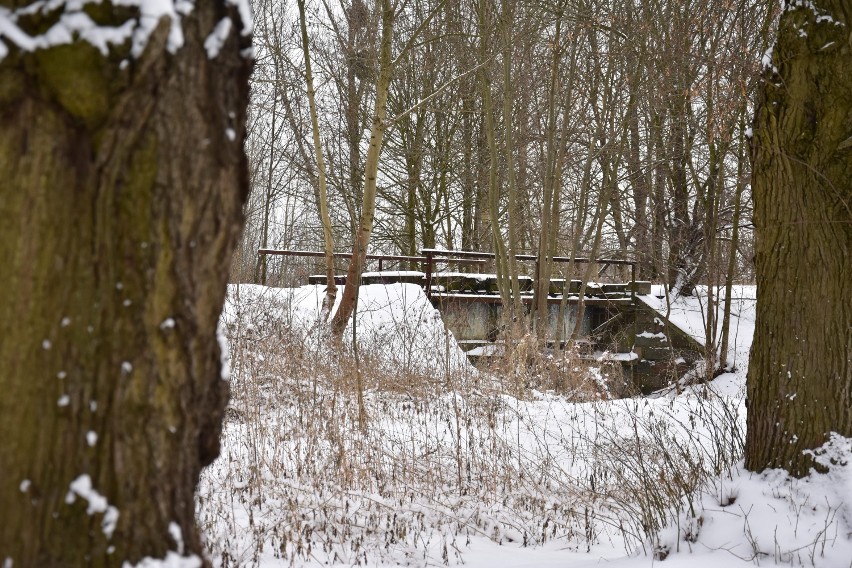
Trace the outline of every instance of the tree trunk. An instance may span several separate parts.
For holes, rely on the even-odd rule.
[[[541,340],[546,339],[548,328],[548,298],[555,246],[556,226],[559,221],[555,218],[558,210],[557,166],[556,133],[556,91],[559,81],[559,65],[561,57],[561,30],[562,8],[560,3],[555,14],[556,18],[547,102],[546,153],[541,214],[541,227],[538,246],[534,292],[535,328],[537,338]]]
[[[651,199],[652,216],[651,245],[651,252],[652,258],[649,279],[664,279],[665,258],[663,249],[666,233],[666,208],[665,189],[668,177],[664,147],[663,132],[663,124],[665,117],[653,112],[651,123],[651,133],[653,150],[653,158],[656,163],[653,169],[653,183]]]
[[[616,182],[612,179],[610,158],[608,155],[603,157],[602,169],[603,177],[597,210],[593,240],[589,256],[589,261],[585,269],[583,278],[580,285],[575,324],[570,339],[575,342],[580,336],[585,309],[584,297],[587,285],[594,274],[595,263],[599,250],[602,236],[603,226],[612,195],[616,190],[615,186]]]
[[[4,185],[0,208],[0,256],[5,260],[0,276],[0,429],[4,439],[0,446],[0,555],[9,566],[115,566],[168,555],[201,556],[201,544],[195,523],[193,495],[201,469],[216,458],[228,388],[222,377],[217,331],[231,254],[236,244],[249,183],[243,146],[250,62],[239,54],[251,41],[242,34],[237,8],[221,1],[197,3],[180,21],[185,43],[172,53],[167,53],[170,24],[162,18],[139,58],[131,54],[130,42],[110,48],[108,57],[83,40],[24,53],[4,37],[10,52],[0,59],[0,165]],[[129,11],[117,10],[98,16],[102,25],[121,26]],[[32,35],[42,20],[21,16],[16,24]],[[203,45],[209,36],[223,39],[216,55]],[[227,34],[213,34],[226,16],[234,23]]]
[[[474,128],[473,121],[473,94],[466,92],[463,98],[462,107],[462,190],[462,250],[473,250],[475,240],[474,227],[475,205],[476,198],[475,177],[473,170],[473,161],[474,139],[473,132]]]
[[[349,220],[349,234],[355,235],[358,231],[356,220],[358,216],[357,204],[362,198],[363,194],[361,168],[361,139],[362,135],[361,118],[361,104],[363,89],[359,87],[356,81],[356,65],[353,61],[349,61],[347,66],[346,83],[346,141],[348,148],[348,191],[344,192],[344,199],[347,205]],[[356,15],[360,10],[347,10],[347,40],[345,49],[348,58],[358,50],[356,35],[359,27],[366,24],[357,20]]]
[[[334,275],[333,239],[331,222],[328,209],[326,170],[321,144],[315,98],[305,11],[305,0],[297,0],[307,88],[312,130],[312,136],[317,163],[318,179],[318,211],[323,230],[323,235],[326,270],[326,293],[322,303],[321,316],[323,321],[327,320],[336,300],[337,290]]]
[[[355,240],[341,303],[332,321],[332,331],[337,337],[341,337],[355,308],[361,276],[365,263],[367,250],[374,222],[378,166],[385,130],[387,126],[385,122],[387,98],[392,74],[391,48],[394,18],[394,9],[388,0],[379,0],[382,14],[382,33],[379,60],[379,73],[376,85],[376,96],[372,122],[370,139],[365,167],[365,178],[361,218],[355,236]]]
[[[512,85],[513,30],[512,25],[514,18],[513,1],[502,0],[500,23],[502,44],[502,61],[504,90],[502,105],[505,150],[504,157],[506,161],[508,198],[507,216],[508,234],[508,244],[506,253],[508,277],[511,294],[511,313],[513,322],[520,322],[524,313],[520,292],[518,277],[519,273],[516,255],[518,251],[517,223],[518,209],[515,153],[513,112],[514,92]]]
[[[491,230],[497,280],[502,306],[509,312],[511,299],[508,281],[508,263],[506,250],[499,224],[499,189],[497,181],[498,158],[495,135],[490,73],[486,61],[488,53],[488,37],[491,27],[490,3],[484,0],[478,0],[477,5],[478,28],[480,36],[479,53],[481,66],[478,72],[484,119],[484,128],[489,160],[487,188],[488,194],[488,213]]]
[[[671,196],[672,223],[669,228],[668,283],[675,295],[691,296],[693,292],[694,279],[692,274],[695,269],[694,246],[692,231],[692,221],[689,214],[689,206],[690,198],[687,177],[688,160],[686,156],[686,111],[683,107],[685,103],[677,99],[678,95],[672,95],[676,102],[670,103],[671,134],[669,144],[670,155],[668,180],[670,184]]]
[[[418,251],[417,242],[417,197],[421,190],[421,174],[423,167],[423,153],[424,138],[426,134],[425,113],[421,110],[416,113],[413,126],[410,117],[404,117],[408,127],[408,139],[403,142],[405,153],[404,157],[407,176],[406,188],[405,231],[406,248],[403,253],[412,256],[416,256]],[[412,263],[412,270],[416,270],[415,263]],[[424,248],[429,248],[424,241]],[[422,225],[424,220],[420,219]]]
[[[745,160],[744,152],[745,146],[742,139],[744,135],[740,134],[739,153],[737,163],[737,184],[734,197],[734,209],[732,221],[732,231],[729,249],[728,264],[725,277],[725,295],[723,311],[722,333],[720,351],[720,368],[727,370],[733,370],[735,362],[729,365],[728,352],[730,333],[731,306],[733,282],[736,272],[739,237],[739,226],[740,222],[742,197],[746,184],[743,179],[743,168]],[[741,132],[745,129],[741,128]]]
[[[266,184],[263,194],[263,216],[261,227],[260,248],[268,248],[269,225],[272,208],[274,171],[276,162],[275,155],[276,126],[277,118],[277,83],[273,87],[271,115],[271,124],[269,138],[268,166]],[[268,263],[268,255],[258,253],[254,279],[254,283],[265,285],[267,281]],[[276,81],[277,79],[277,65],[276,67]]]
[[[849,118],[852,107],[852,55],[848,37],[852,19],[852,8],[845,0],[817,0],[807,5],[788,4],[781,17],[779,35],[756,114],[752,144],[754,213],[758,294],[756,327],[748,375],[749,408],[746,447],[746,468],[756,471],[779,466],[798,476],[807,474],[814,461],[805,451],[822,445],[832,432],[852,437],[852,325],[852,305],[849,294],[852,252],[852,142]]]
[[[589,194],[592,174],[591,173],[594,157],[594,147],[595,143],[592,136],[588,143],[583,173],[572,222],[571,248],[568,266],[563,275],[564,280],[562,296],[560,300],[559,310],[557,318],[557,333],[556,342],[562,347],[564,336],[564,328],[570,281],[575,272],[577,255],[580,247],[584,227],[588,213]],[[572,334],[567,339],[574,335],[574,329],[578,329],[575,321],[575,328],[572,328]],[[585,280],[580,286],[585,293]],[[582,294],[578,299],[582,302]]]

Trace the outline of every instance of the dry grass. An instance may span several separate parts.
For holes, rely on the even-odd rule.
[[[524,341],[498,364],[478,372],[447,366],[425,373],[388,364],[387,353],[330,346],[325,340],[306,340],[315,330],[297,329],[286,308],[262,298],[237,304],[240,310],[227,327],[232,367],[232,400],[227,419],[222,457],[205,472],[197,507],[211,557],[220,566],[252,566],[267,558],[282,558],[295,566],[310,560],[362,564],[379,562],[456,563],[472,536],[533,546],[555,538],[571,549],[586,550],[596,542],[611,541],[628,549],[653,550],[657,531],[693,508],[695,492],[715,473],[738,458],[741,446],[740,422],[729,402],[692,400],[685,403],[633,399],[612,401],[625,393],[622,379],[569,352],[543,355]],[[365,386],[363,396],[366,424],[359,422],[358,375]]]

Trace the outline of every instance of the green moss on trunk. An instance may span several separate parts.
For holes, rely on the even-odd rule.
[[[164,51],[168,25],[159,25],[143,58],[121,69],[127,46],[116,47],[107,57],[85,42],[28,53],[12,52],[0,64],[0,170],[4,185],[0,208],[0,252],[5,264],[0,274],[0,393],[0,429],[6,441],[0,445],[0,559],[10,559],[17,566],[118,566],[178,549],[168,530],[172,522],[181,527],[187,555],[202,553],[194,519],[193,493],[202,467],[215,456],[228,387],[221,379],[216,327],[247,189],[246,162],[240,143],[229,140],[224,128],[231,127],[243,139],[249,63],[239,55],[241,38],[234,33],[214,63],[208,60],[202,42],[226,12],[237,21],[236,8],[213,2],[200,4],[182,21],[186,44],[176,55]],[[83,475],[118,513],[113,532],[105,509],[91,506],[71,485]],[[160,325],[171,317],[175,327]]]

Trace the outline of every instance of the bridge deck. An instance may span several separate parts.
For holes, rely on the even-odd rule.
[[[449,300],[463,302],[495,304],[501,304],[501,296],[494,294],[484,294],[457,292],[441,292],[433,291],[431,297],[433,304]],[[613,295],[602,297],[584,296],[583,303],[587,306],[631,305],[632,301],[629,294],[611,294]],[[562,300],[562,295],[550,295],[547,299],[548,304],[560,304]],[[564,298],[569,305],[579,304],[579,295],[569,295]],[[521,294],[521,300],[526,304],[533,303],[533,294]]]

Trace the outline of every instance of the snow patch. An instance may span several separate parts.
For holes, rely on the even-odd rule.
[[[205,40],[204,47],[210,60],[216,58],[231,32],[232,26],[232,22],[229,17],[225,17],[217,23],[213,30]]]
[[[227,3],[233,6],[236,6],[241,19],[242,27],[241,35],[246,37],[251,35],[253,31],[253,15],[250,0],[227,0]]]
[[[92,515],[96,513],[105,513],[109,505],[108,500],[94,489],[92,483],[90,476],[87,474],[82,474],[70,483],[69,488],[74,494],[88,501],[87,514]]]
[[[362,278],[367,277],[385,277],[389,278],[412,277],[421,277],[425,278],[425,273],[418,271],[383,271],[379,272],[366,272],[362,273]],[[445,273],[439,273],[435,275],[442,275]],[[466,275],[474,277],[475,275]]]
[[[119,516],[119,512],[117,508],[110,505],[105,512],[102,524],[102,529],[105,535],[109,539],[111,539],[114,533]]]
[[[218,322],[216,335],[220,350],[221,369],[220,374],[221,379],[226,381],[230,380],[231,375],[230,354],[230,349],[227,337],[225,333],[224,325],[222,319]]]
[[[772,60],[774,46],[770,44],[770,47],[766,50],[762,56],[761,61],[762,68],[765,70],[770,69],[773,73],[778,74],[778,69],[773,65]]]
[[[138,564],[131,564],[125,561],[122,565],[122,568],[200,568],[202,565],[202,559],[196,555],[184,556],[172,551],[168,551],[164,559],[157,559],[149,557],[145,557]]]
[[[93,515],[97,513],[103,513],[104,515],[101,526],[103,531],[107,538],[111,538],[115,529],[119,515],[118,509],[110,504],[106,498],[93,488],[91,477],[87,474],[82,474],[69,484],[69,491],[65,498],[66,503],[70,504],[74,502],[77,496],[87,501],[88,505],[86,511],[88,515]]]
[[[356,322],[358,346],[377,356],[386,367],[402,372],[474,372],[465,354],[459,347],[453,335],[445,326],[438,311],[434,308],[421,287],[416,284],[397,283],[362,285],[359,290],[357,309],[349,322],[344,337],[351,341],[353,318]],[[322,349],[326,324],[320,320],[321,307],[325,292],[325,285],[312,285],[289,289],[270,288],[257,285],[233,285],[229,289],[221,320],[226,325],[236,325],[240,320],[248,332],[252,311],[263,305],[269,307],[267,317],[281,320],[310,349]],[[345,286],[340,286],[331,317],[337,312],[345,290]],[[222,354],[227,352],[223,345]]]
[[[176,522],[172,521],[169,525],[168,530],[170,535],[175,543],[177,547],[177,552],[182,555],[184,551],[184,543],[182,535],[182,531],[180,527]]]
[[[639,337],[649,339],[660,339],[665,341],[667,338],[665,334],[660,332],[656,333],[653,333],[645,331],[636,335]]]
[[[813,472],[799,480],[779,468],[757,473],[746,471],[742,461],[720,476],[702,498],[702,506],[697,518],[682,518],[680,534],[676,526],[669,527],[661,540],[665,545],[686,551],[697,545],[702,550],[720,550],[742,559],[760,558],[776,564],[833,567],[848,566],[852,555],[852,465],[852,440],[831,432],[829,441],[818,449],[804,452],[813,456],[815,461],[827,469],[825,473]],[[684,534],[688,525],[696,528],[691,534]],[[685,553],[680,560],[687,560]],[[695,544],[683,541],[691,539]]]
[[[693,296],[676,296],[667,305],[664,287],[655,284],[650,295],[636,295],[637,299],[655,310],[658,315],[654,321],[663,326],[663,319],[667,313],[670,323],[691,337],[700,345],[705,345],[707,302],[707,290],[705,286],[697,286]],[[756,313],[756,286],[732,286],[731,302],[730,342],[727,360],[729,364],[736,366],[746,361],[753,336]],[[724,313],[724,288],[714,290],[714,296],[719,299],[715,318],[717,322],[722,322]],[[713,332],[715,345],[721,345],[721,324]]]
[[[166,47],[169,53],[175,54],[185,43],[181,19],[192,12],[194,5],[190,0],[112,0],[115,6],[138,7],[139,17],[130,19],[117,26],[106,26],[95,23],[84,10],[87,4],[98,3],[102,0],[79,0],[70,2],[45,2],[40,0],[13,10],[0,6],[0,38],[26,52],[74,43],[78,39],[90,43],[104,55],[108,55],[110,46],[123,44],[130,39],[132,57],[137,58],[143,53],[153,32],[163,18],[168,18],[170,27]],[[42,34],[31,36],[18,26],[19,16],[50,12],[60,7],[64,9],[58,21]],[[251,35],[253,24],[249,0],[228,0],[228,4],[236,7],[241,19],[243,37]],[[0,41],[0,61],[8,54],[9,49],[4,41]],[[217,26],[214,32],[219,38],[224,31]],[[218,48],[211,46],[208,50],[208,55],[213,48],[218,55]],[[229,22],[227,33],[231,26]]]

